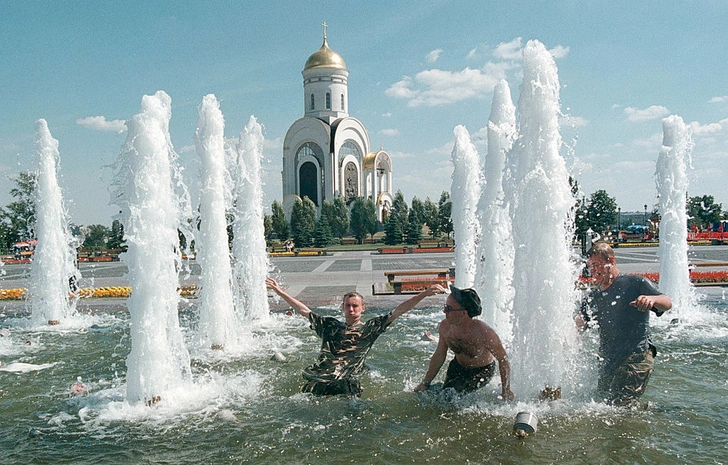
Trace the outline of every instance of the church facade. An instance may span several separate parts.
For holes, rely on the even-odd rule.
[[[390,157],[384,150],[372,151],[368,134],[364,124],[348,114],[348,70],[342,57],[328,47],[324,30],[323,46],[308,58],[302,71],[303,79],[304,115],[290,126],[284,139],[282,176],[283,206],[288,218],[296,200],[307,196],[316,206],[319,215],[323,201],[332,202],[339,195],[349,204],[357,197],[369,198],[374,202],[379,220],[384,222],[392,204],[392,165]]]

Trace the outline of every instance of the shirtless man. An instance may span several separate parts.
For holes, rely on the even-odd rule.
[[[484,322],[472,318],[482,313],[480,299],[474,289],[461,289],[451,286],[451,293],[447,298],[444,308],[445,318],[439,325],[439,341],[423,380],[414,391],[424,391],[428,388],[444,363],[449,349],[455,353],[455,358],[450,362],[443,387],[451,387],[460,392],[472,392],[486,385],[494,375],[496,359],[498,363],[502,387],[501,397],[505,400],[514,400],[514,395],[510,388],[510,367],[506,353],[496,332]]]

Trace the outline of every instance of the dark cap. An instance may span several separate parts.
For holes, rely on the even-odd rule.
[[[460,289],[454,286],[450,286],[450,290],[453,297],[464,309],[466,309],[468,314],[471,318],[480,315],[482,311],[480,298],[475,290],[470,288],[464,289]]]

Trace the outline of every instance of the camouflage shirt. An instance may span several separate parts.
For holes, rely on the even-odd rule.
[[[358,377],[364,369],[365,358],[376,339],[386,330],[391,313],[370,319],[365,323],[361,322],[351,327],[333,317],[324,317],[311,312],[309,316],[310,326],[323,341],[317,362],[304,370],[303,377],[309,381],[328,383],[334,381]]]

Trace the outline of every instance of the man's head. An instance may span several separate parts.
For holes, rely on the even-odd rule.
[[[466,310],[468,315],[472,318],[481,314],[482,310],[480,298],[475,290],[470,288],[462,289],[450,285],[451,297],[458,303],[460,307]]]
[[[618,270],[616,266],[616,261],[613,250],[609,244],[600,242],[595,244],[587,253],[587,259],[586,264],[593,282],[604,289],[609,286],[618,274]]]
[[[350,292],[344,295],[342,305],[344,314],[347,320],[354,319],[352,320],[357,320],[365,310],[364,300],[362,295],[357,292]]]

